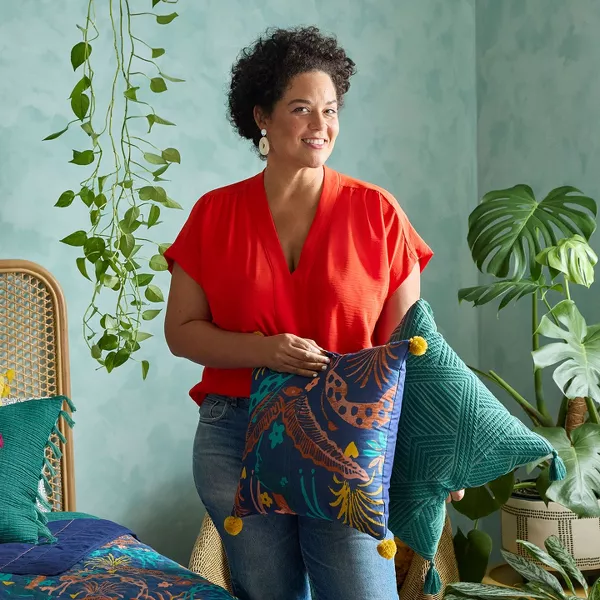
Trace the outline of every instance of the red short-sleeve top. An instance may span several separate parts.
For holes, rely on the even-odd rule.
[[[347,353],[371,346],[375,327],[385,302],[405,279],[418,261],[422,271],[434,254],[414,229],[394,198],[383,189],[351,178],[325,167],[324,180],[320,201],[295,271],[290,272],[277,235],[264,188],[264,172],[244,181],[207,193],[195,205],[185,225],[165,255],[171,269],[175,261],[202,287],[208,302],[214,324],[225,330],[246,333],[260,332],[266,335],[289,333],[315,340],[322,348],[339,353]],[[251,369],[220,369],[205,367],[201,382],[190,391],[190,395],[199,405],[208,393],[245,397],[250,395]]]

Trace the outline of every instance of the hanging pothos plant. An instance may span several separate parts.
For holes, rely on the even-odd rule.
[[[166,80],[172,82],[184,81],[164,74],[155,60],[166,52],[163,48],[153,47],[134,35],[134,19],[154,19],[158,25],[169,25],[179,14],[132,13],[130,6],[131,0],[109,0],[102,5],[108,9],[114,51],[108,56],[97,57],[113,61],[114,73],[106,107],[98,107],[92,65],[93,43],[100,35],[97,25],[94,0],[88,0],[85,26],[77,25],[83,37],[71,50],[71,65],[81,76],[70,94],[70,105],[75,118],[63,129],[46,137],[44,141],[56,139],[76,123],[84,133],[83,139],[76,142],[80,149],[74,150],[70,163],[92,169],[74,190],[68,189],[61,194],[55,206],[64,210],[78,200],[89,209],[89,224],[66,236],[61,242],[82,250],[75,263],[81,275],[92,283],[91,299],[83,318],[83,334],[92,356],[108,373],[132,359],[142,342],[152,336],[142,330],[144,321],[149,321],[161,314],[164,292],[154,283],[154,272],[166,271],[167,263],[163,255],[169,245],[148,239],[158,224],[163,209],[181,208],[160,184],[163,176],[173,163],[180,163],[180,153],[174,148],[159,149],[148,140],[155,125],[171,126],[175,124],[159,116],[149,102],[141,100],[149,96],[145,92],[162,93],[167,90]],[[152,0],[152,9],[163,4],[175,4],[179,0]],[[148,360],[141,360],[142,377],[146,378],[149,367]],[[134,123],[147,123],[148,129],[133,130]],[[137,70],[140,64],[147,65],[150,75]]]

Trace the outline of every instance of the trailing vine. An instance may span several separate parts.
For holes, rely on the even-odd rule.
[[[77,269],[92,285],[91,299],[83,317],[83,334],[93,359],[109,372],[133,359],[141,344],[152,336],[142,330],[143,323],[160,315],[164,301],[163,292],[154,281],[155,273],[168,269],[164,254],[169,244],[151,241],[146,232],[157,226],[163,209],[181,209],[180,205],[170,198],[160,183],[167,180],[162,177],[174,163],[180,163],[180,152],[174,148],[159,149],[147,139],[155,125],[170,126],[175,124],[159,116],[151,105],[139,97],[145,92],[162,93],[167,90],[167,82],[183,82],[162,72],[156,60],[165,53],[164,48],[152,47],[133,33],[133,19],[154,19],[157,25],[168,25],[177,17],[177,13],[131,12],[131,0],[110,0],[100,3],[109,11],[113,50],[110,57],[115,67],[106,110],[100,111],[95,91],[96,83],[91,59],[94,41],[100,37],[95,10],[95,0],[88,0],[85,26],[77,25],[83,39],[72,47],[70,58],[74,72],[80,71],[81,77],[70,94],[70,107],[75,116],[64,129],[46,137],[44,141],[53,140],[64,134],[73,124],[79,124],[87,141],[80,150],[73,150],[72,164],[93,169],[75,190],[65,190],[54,205],[64,210],[78,198],[89,210],[89,225],[66,236],[61,242],[80,249],[81,255],[76,260]],[[163,4],[176,4],[179,0],[152,0],[152,9]],[[142,377],[146,378],[149,367],[148,360],[141,360]],[[135,69],[142,64],[152,70],[151,75]],[[148,127],[134,128],[136,124],[146,123]]]

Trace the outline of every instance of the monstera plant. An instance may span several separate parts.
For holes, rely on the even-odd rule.
[[[597,203],[573,187],[565,186],[552,190],[541,202],[537,201],[531,188],[526,185],[517,185],[512,188],[488,192],[469,216],[468,244],[477,268],[494,279],[480,285],[459,290],[458,299],[478,306],[498,301],[498,313],[510,304],[528,298],[531,309],[531,354],[524,352],[523,359],[531,360],[535,399],[528,400],[494,370],[484,371],[474,369],[480,377],[502,388],[519,404],[531,421],[535,431],[549,440],[558,451],[567,468],[567,477],[562,481],[550,482],[548,462],[529,466],[531,480],[515,483],[513,472],[481,488],[467,490],[464,500],[454,505],[456,509],[475,521],[475,528],[466,536],[459,530],[455,542],[463,580],[480,581],[484,574],[491,549],[491,538],[477,527],[477,520],[497,510],[507,501],[514,489],[534,488],[543,500],[557,502],[583,517],[600,516],[600,425],[597,405],[600,401],[600,324],[588,325],[571,296],[571,286],[577,285],[589,288],[593,282],[597,257],[588,242],[596,227]],[[552,416],[545,398],[541,371],[553,368],[553,379],[563,399],[557,414]]]

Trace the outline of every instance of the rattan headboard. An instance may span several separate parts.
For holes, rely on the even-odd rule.
[[[62,291],[57,281],[46,269],[32,262],[20,260],[0,260],[0,373],[14,368],[15,377],[11,385],[11,396],[18,398],[46,397],[56,395],[70,396],[70,382],[66,308]],[[60,461],[48,456],[56,472],[56,477],[46,473],[52,489],[48,500],[54,511],[75,511],[75,495],[73,457],[73,444],[71,431],[61,419],[58,427],[68,442],[64,446],[55,435],[52,441],[59,446],[63,454]]]

